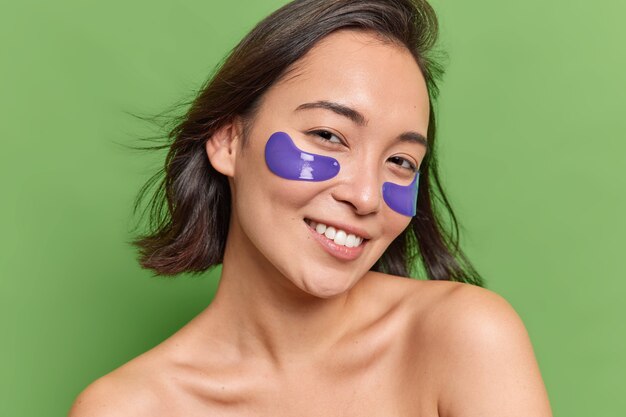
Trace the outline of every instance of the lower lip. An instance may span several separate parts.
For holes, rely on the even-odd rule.
[[[368,243],[365,241],[363,242],[357,247],[350,248],[346,246],[336,244],[333,240],[328,239],[325,235],[319,233],[313,229],[305,222],[304,222],[307,228],[311,233],[316,241],[319,242],[323,249],[330,254],[339,259],[349,261],[358,258],[363,251],[364,246]]]

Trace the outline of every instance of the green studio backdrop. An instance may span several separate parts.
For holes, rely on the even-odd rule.
[[[0,9],[0,92],[1,120],[0,180],[2,187],[0,257],[0,317],[1,323],[0,416],[64,416],[76,395],[90,382],[164,340],[209,304],[219,277],[219,268],[200,277],[156,278],[138,266],[130,240],[133,198],[141,185],[159,166],[163,154],[131,152],[118,144],[137,145],[137,138],[156,133],[152,127],[127,113],[154,114],[192,96],[224,56],[256,22],[285,2],[277,0],[199,1],[64,1],[56,2],[4,2]],[[504,296],[520,314],[529,331],[556,416],[621,416],[626,406],[624,271],[623,262],[626,203],[625,161],[626,99],[624,2],[556,0],[501,1],[497,0],[456,1],[432,1],[441,21],[441,46],[449,55],[439,106],[440,152],[444,181],[463,225],[462,245],[485,277],[488,288]]]

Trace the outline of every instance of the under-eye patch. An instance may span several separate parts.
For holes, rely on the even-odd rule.
[[[325,181],[334,178],[340,171],[340,164],[335,158],[305,152],[299,149],[288,134],[284,132],[276,132],[270,136],[265,148],[265,155],[266,163],[271,172],[283,179],[305,181]],[[388,182],[384,183],[382,187],[383,199],[390,208],[399,213],[408,216],[414,216],[416,211],[419,171],[412,182],[407,187]]]
[[[292,180],[313,181],[325,181],[334,177],[339,173],[340,167],[338,161],[333,158],[305,152],[297,148],[288,134],[284,132],[276,132],[270,136],[265,149],[265,157],[268,168],[275,174],[283,178]]]
[[[390,208],[399,213],[411,217],[415,216],[419,184],[419,173],[418,171],[413,181],[407,186],[402,186],[389,182],[385,182],[382,187],[383,199]]]

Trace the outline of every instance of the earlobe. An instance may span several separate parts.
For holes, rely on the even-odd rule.
[[[237,128],[234,123],[230,123],[221,127],[207,140],[206,147],[207,155],[212,166],[219,172],[229,177],[233,177],[235,170],[235,163],[237,147],[240,137],[240,132]]]

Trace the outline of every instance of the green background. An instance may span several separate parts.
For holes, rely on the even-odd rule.
[[[65,1],[57,2],[14,2],[0,6],[0,108],[1,120],[0,179],[2,187],[0,257],[0,416],[65,415],[74,398],[88,383],[161,342],[209,304],[220,271],[200,277],[152,278],[150,272],[140,269],[129,244],[133,198],[144,181],[159,167],[161,155],[132,152],[117,144],[137,145],[137,138],[156,132],[125,112],[153,114],[192,96],[227,51],[259,20],[285,1]],[[432,1],[441,21],[441,46],[450,56],[439,107],[441,165],[445,183],[464,226],[463,246],[486,278],[488,288],[504,296],[520,314],[530,334],[556,416],[619,416],[626,407],[624,242],[626,203],[626,146],[624,142],[626,99],[624,1],[538,0],[516,1],[486,0],[464,1]]]

